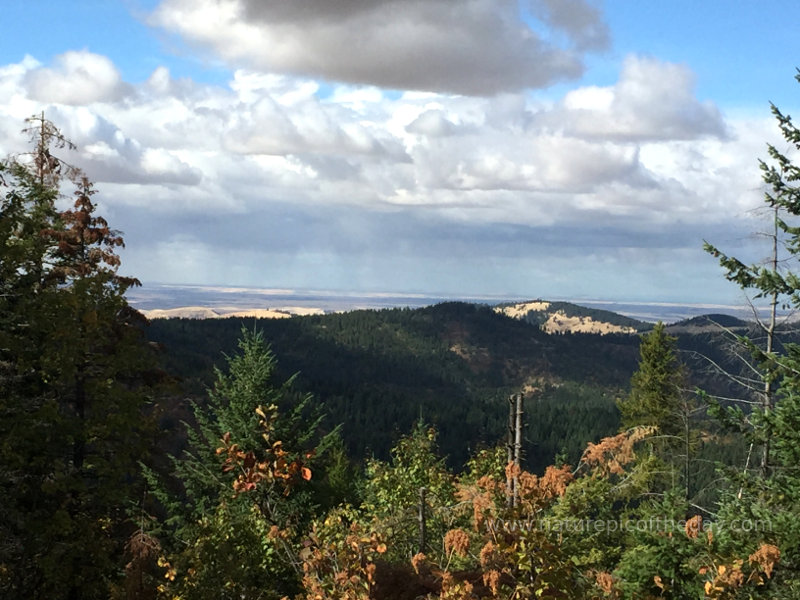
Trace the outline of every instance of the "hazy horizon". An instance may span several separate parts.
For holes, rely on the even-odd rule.
[[[406,307],[417,308],[445,301],[460,301],[493,305],[541,300],[552,302],[561,301],[611,311],[642,320],[654,322],[660,320],[669,323],[695,316],[716,313],[727,314],[747,319],[752,317],[752,312],[746,304],[734,305],[695,302],[631,301],[590,298],[546,297],[539,295],[524,296],[505,294],[481,295],[439,294],[433,292],[396,292],[392,291],[334,290],[207,285],[203,284],[172,284],[145,282],[142,287],[130,289],[127,296],[134,307],[146,310],[180,308],[196,306],[229,310],[315,308],[327,312],[347,310]]]

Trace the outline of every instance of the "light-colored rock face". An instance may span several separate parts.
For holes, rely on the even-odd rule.
[[[512,318],[521,319],[530,312],[542,312],[547,311],[550,306],[550,302],[540,301],[535,302],[521,303],[510,306],[496,307],[494,308],[495,312],[501,313]]]
[[[563,311],[557,311],[549,316],[548,320],[542,325],[542,329],[548,333],[564,333],[562,332],[603,334],[620,333],[631,334],[635,333],[635,329],[631,327],[624,327],[600,321],[595,321],[590,317],[566,316]]]
[[[194,319],[218,318],[220,316],[213,310],[206,307],[185,307],[169,309],[162,309],[144,310],[140,311],[149,319],[181,318]]]
[[[596,321],[590,317],[567,316],[563,310],[548,312],[551,304],[545,301],[538,301],[534,302],[521,303],[510,306],[497,307],[493,308],[497,312],[513,318],[521,319],[531,312],[545,313],[547,318],[541,327],[546,333],[561,333],[570,332],[575,333],[608,334],[617,333],[632,334],[636,332],[634,328],[621,326],[601,321]]]
[[[298,307],[289,307],[277,309],[246,309],[227,307],[213,309],[206,307],[179,307],[181,308],[144,310],[140,311],[149,319],[179,318],[198,319],[226,318],[230,317],[247,318],[288,318],[294,315],[300,315],[323,314],[323,309]]]

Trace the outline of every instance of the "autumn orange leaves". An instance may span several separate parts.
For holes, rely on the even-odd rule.
[[[287,495],[298,477],[307,481],[311,479],[312,474],[310,469],[298,460],[290,460],[281,440],[271,441],[273,425],[277,412],[277,406],[271,405],[267,408],[260,406],[255,411],[259,418],[259,425],[263,430],[262,436],[266,443],[266,449],[263,453],[262,460],[258,460],[254,451],[243,452],[236,443],[231,443],[231,433],[227,431],[219,441],[223,444],[215,450],[218,455],[225,455],[222,470],[226,472],[238,471],[233,484],[234,495],[255,490],[260,483],[273,484],[278,483],[283,489],[283,494]],[[311,453],[307,453],[307,458],[311,458]]]

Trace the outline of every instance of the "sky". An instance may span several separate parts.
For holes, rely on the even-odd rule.
[[[146,283],[185,284],[556,299],[740,304],[743,296],[701,247],[704,239],[750,262],[765,257],[763,198],[758,159],[766,157],[767,142],[791,154],[770,113],[770,101],[790,115],[800,107],[800,85],[793,79],[800,64],[800,4],[795,1],[451,0],[3,0],[4,33],[0,45],[0,156],[25,151],[24,119],[42,111],[79,147],[67,157],[96,183],[98,210],[126,239],[122,270]]]

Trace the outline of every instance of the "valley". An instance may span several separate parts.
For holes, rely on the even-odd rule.
[[[640,333],[649,330],[653,325],[611,312],[570,304],[539,301],[508,306],[447,302],[419,308],[374,309],[278,318],[255,318],[245,315],[219,315],[212,319],[182,318],[152,319],[147,336],[163,346],[163,368],[178,375],[186,392],[201,399],[213,379],[214,367],[234,351],[242,329],[262,332],[278,359],[278,372],[283,379],[297,374],[296,385],[325,407],[325,423],[330,428],[340,425],[350,455],[386,457],[395,441],[421,419],[439,428],[441,449],[452,466],[458,469],[476,447],[494,445],[505,436],[506,398],[521,391],[528,397],[524,446],[527,466],[540,471],[559,454],[575,462],[587,444],[617,431],[620,426],[616,400],[626,395],[630,379],[637,366]],[[689,384],[726,397],[736,393],[725,378],[710,370],[710,361],[729,369],[739,368],[726,353],[723,343],[725,332],[705,318],[698,318],[668,327],[677,335],[682,359],[688,367]],[[550,328],[557,321],[579,325],[574,330]],[[728,326],[735,322],[746,328],[746,323],[726,316]]]

